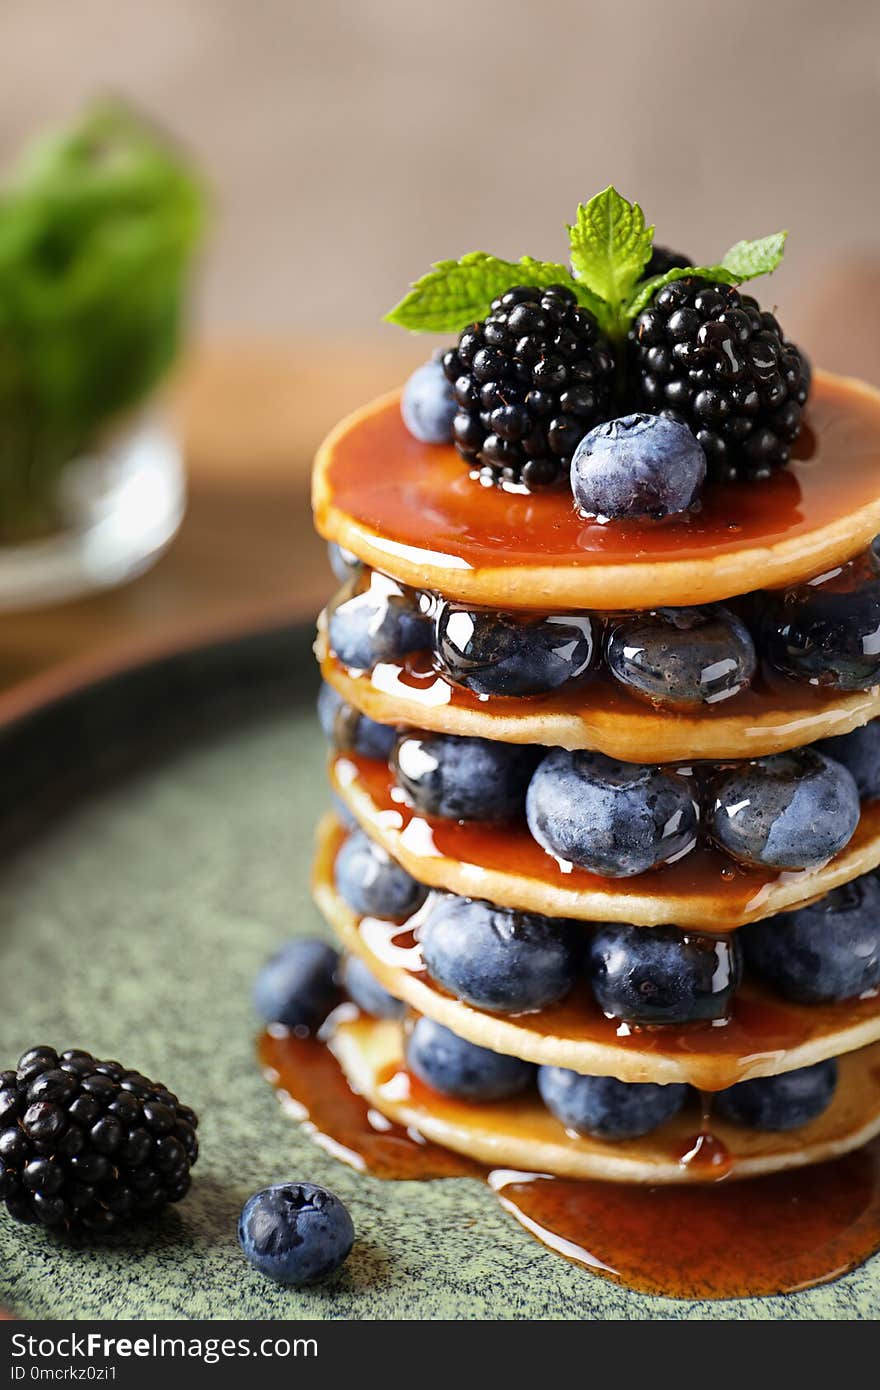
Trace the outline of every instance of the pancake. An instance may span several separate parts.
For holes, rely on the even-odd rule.
[[[331,758],[330,782],[362,827],[423,884],[549,916],[653,926],[671,924],[719,933],[819,898],[836,887],[880,866],[880,800],[863,802],[860,822],[847,847],[819,869],[784,872],[740,866],[719,851],[701,845],[674,864],[629,878],[608,879],[557,861],[534,841],[524,821],[503,825],[453,822],[424,817],[407,805],[385,764],[347,754]]]
[[[344,903],[333,887],[333,862],[346,833],[331,814],[319,826],[313,885],[315,902],[346,950],[359,956],[388,991],[415,1009],[475,1044],[541,1064],[560,1066],[585,1074],[612,1075],[627,1082],[686,1082],[704,1090],[720,1090],[744,1079],[792,1070],[880,1041],[880,997],[813,1006],[791,1004],[748,981],[737,994],[730,1022],[722,1028],[710,1023],[632,1031],[603,1016],[585,983],[560,1004],[539,1012],[514,1016],[485,1012],[460,1001],[433,983],[425,972],[411,930],[417,919],[403,927],[373,918],[360,918]]]
[[[841,692],[770,676],[758,687],[724,702],[689,712],[663,711],[637,699],[603,673],[582,686],[537,697],[484,700],[449,682],[433,668],[426,653],[405,665],[383,662],[371,673],[352,674],[327,650],[325,615],[321,617],[316,648],[323,677],[348,703],[376,722],[512,743],[592,749],[627,762],[663,762],[758,757],[848,732],[880,714],[880,686],[861,692]]]
[[[489,1103],[463,1103],[443,1097],[415,1081],[402,1069],[402,1032],[400,1023],[361,1018],[339,1022],[329,1043],[351,1085],[387,1118],[418,1131],[427,1139],[494,1168],[567,1177],[650,1184],[713,1181],[718,1171],[705,1164],[681,1162],[699,1141],[702,1122],[698,1105],[686,1108],[654,1133],[635,1140],[611,1142],[571,1136],[531,1092],[512,1100]],[[727,1180],[746,1178],[818,1163],[858,1147],[880,1132],[880,1044],[841,1057],[837,1092],[826,1112],[809,1124],[784,1133],[760,1132],[712,1120],[711,1136],[726,1149],[731,1164]]]
[[[452,446],[423,445],[409,434],[401,420],[399,392],[374,402],[342,421],[317,452],[313,480],[315,523],[322,536],[352,551],[366,563],[404,583],[466,602],[502,609],[638,609],[705,603],[813,577],[858,554],[880,529],[880,393],[859,381],[817,371],[793,463],[760,483],[707,485],[699,512],[655,522],[628,521],[602,525],[578,515],[567,488],[529,494],[479,486]]]

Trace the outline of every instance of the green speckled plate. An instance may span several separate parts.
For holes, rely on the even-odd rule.
[[[82,1046],[123,1060],[172,1085],[202,1116],[202,1152],[190,1197],[149,1231],[120,1246],[76,1250],[0,1216],[0,1301],[20,1316],[405,1319],[866,1318],[877,1315],[880,1259],[827,1286],[781,1299],[697,1305],[638,1297],[545,1251],[502,1212],[486,1186],[474,1180],[393,1183],[360,1176],[313,1146],[284,1113],[255,1068],[249,984],[261,960],[285,935],[323,930],[308,895],[313,822],[325,804],[322,743],[312,714],[315,685],[307,632],[285,630],[173,658],[84,688],[0,730],[0,817],[5,847],[0,865],[0,1065],[8,1065],[32,1042]],[[285,1291],[254,1274],[239,1253],[234,1229],[243,1199],[264,1184],[294,1177],[330,1185],[350,1206],[359,1236],[347,1266],[324,1289]]]

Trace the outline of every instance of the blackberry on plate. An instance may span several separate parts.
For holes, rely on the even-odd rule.
[[[761,310],[756,300],[725,284],[689,276],[663,287],[636,320],[629,332],[631,383],[637,407],[689,425],[705,451],[710,477],[722,480],[762,478],[788,463],[791,445],[799,433],[803,408],[810,387],[809,363],[797,347],[786,340],[774,315]]]
[[[453,421],[453,439],[460,455],[488,482],[519,483],[532,490],[554,484],[567,476],[575,447],[591,427],[609,414],[615,367],[614,352],[591,312],[577,305],[574,293],[561,285],[542,290],[517,285],[492,301],[489,317],[462,330],[456,347],[446,352],[442,363],[459,409]]]
[[[16,1070],[0,1072],[0,1193],[11,1216],[19,1221],[96,1234],[112,1231],[184,1197],[190,1185],[190,1169],[198,1157],[197,1116],[165,1087],[115,1061],[102,1061],[81,1050],[56,1051],[40,1046],[23,1053]]]

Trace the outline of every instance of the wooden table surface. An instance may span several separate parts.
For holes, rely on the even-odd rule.
[[[0,712],[10,713],[10,701],[69,679],[71,673],[135,659],[154,651],[285,620],[310,617],[318,610],[333,585],[323,544],[313,532],[309,507],[309,473],[312,456],[322,437],[344,413],[400,382],[425,351],[407,340],[387,351],[328,345],[307,351],[284,345],[218,346],[196,350],[182,367],[170,398],[184,438],[190,493],[186,519],[172,546],[153,569],[128,585],[71,603],[0,617]]]

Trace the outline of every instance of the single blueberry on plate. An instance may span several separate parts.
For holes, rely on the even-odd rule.
[[[835,889],[813,904],[744,927],[737,935],[742,938],[747,964],[787,998],[803,1004],[850,999],[880,987],[880,873],[874,870]]]
[[[708,825],[715,841],[738,860],[753,864],[788,870],[814,868],[826,862],[847,845],[859,823],[860,803],[855,781],[846,768],[809,746],[735,765],[710,775],[707,782]]]
[[[418,934],[425,966],[434,980],[460,999],[479,1008],[502,1013],[516,1013],[548,1007],[562,999],[572,989],[578,969],[582,934],[574,924],[452,895],[437,895],[425,920],[419,926]]]
[[[354,752],[359,755],[385,762],[390,756],[398,735],[396,727],[381,724],[363,715],[344,701],[333,687],[323,681],[319,692],[317,706],[319,721],[326,738],[337,750]]]
[[[411,1072],[429,1087],[450,1097],[474,1101],[500,1100],[519,1093],[535,1078],[534,1066],[515,1057],[497,1053],[464,1040],[431,1019],[420,1017],[406,1039],[406,1063]]]
[[[318,938],[296,938],[285,943],[267,962],[258,975],[254,987],[253,1000],[256,1013],[267,1024],[278,1023],[297,1031],[313,1032],[321,1025],[338,1000],[339,994],[337,979],[339,955],[329,944]]]
[[[352,670],[371,670],[378,662],[398,660],[410,653],[428,649],[432,641],[432,626],[430,618],[421,612],[416,597],[391,580],[374,572],[367,587],[352,593],[345,587],[329,611],[328,636],[330,648],[341,663]]]
[[[647,414],[632,414],[597,425],[577,445],[571,464],[571,485],[576,503],[584,515],[610,519],[645,517],[659,518],[685,512],[698,501],[706,475],[706,458],[702,447],[688,427],[676,421]]]
[[[678,1024],[725,1018],[742,977],[742,953],[736,932],[722,937],[691,931],[685,932],[673,926],[648,928],[604,923],[595,929],[588,946],[587,973],[598,1003],[605,1015],[640,1024]]]
[[[607,665],[618,681],[638,695],[658,705],[687,707],[720,702],[737,694],[752,681],[757,665],[754,644],[744,624],[730,611],[717,605],[711,607],[666,609],[647,614],[632,615],[610,625],[605,647]]]
[[[612,1077],[584,1075],[560,1067],[540,1066],[538,1073],[538,1088],[545,1107],[569,1130],[580,1135],[612,1140],[635,1138],[649,1133],[674,1116],[683,1107],[689,1088],[683,1084],[627,1083]]]
[[[337,854],[334,870],[335,890],[356,914],[397,921],[401,921],[412,915],[424,902],[427,891],[379,845],[375,843],[360,829],[349,835]]]
[[[430,360],[415,370],[406,381],[401,400],[401,412],[406,428],[418,441],[429,444],[442,444],[452,442],[452,423],[458,407],[454,398],[452,384],[448,381],[441,362],[437,360]]]
[[[554,749],[542,760],[530,784],[527,796],[527,819],[532,835],[548,853],[608,878],[626,877],[642,873],[686,852],[696,843],[699,815],[692,779],[670,769],[619,762],[597,753]]]
[[[358,956],[350,954],[344,957],[341,972],[341,983],[352,1001],[364,1012],[376,1018],[395,1019],[402,1018],[407,1010],[403,1001],[398,999],[385,989],[363,961]]]
[[[417,809],[427,815],[456,820],[504,821],[523,814],[527,787],[540,755],[539,750],[528,745],[514,745],[481,738],[439,734],[415,733],[401,736],[391,762],[397,781]]]
[[[361,574],[364,567],[362,562],[350,551],[331,541],[328,545],[328,559],[334,575],[340,583],[347,583]]]
[[[593,622],[586,613],[531,619],[495,612],[468,609],[443,601],[436,615],[436,662],[451,681],[480,695],[517,697],[549,692],[587,676],[594,659]]]
[[[321,1281],[336,1271],[350,1254],[355,1238],[355,1231],[349,1212],[339,1198],[325,1188],[309,1183],[295,1182],[269,1187],[251,1196],[243,1207],[238,1228],[239,1243],[245,1256],[256,1270],[282,1284],[302,1287]]]
[[[860,796],[864,799],[880,798],[880,719],[874,718],[864,725],[846,734],[824,739],[814,745],[818,750],[846,767],[853,774]]]
[[[880,578],[874,547],[855,561],[803,585],[781,592],[762,592],[758,597],[758,636],[761,649],[773,666],[790,676],[842,690],[864,690],[880,682]]]
[[[771,1131],[786,1131],[805,1125],[823,1113],[830,1103],[836,1088],[838,1071],[836,1058],[769,1077],[747,1080],[712,1095],[712,1111],[723,1119],[752,1128]]]

